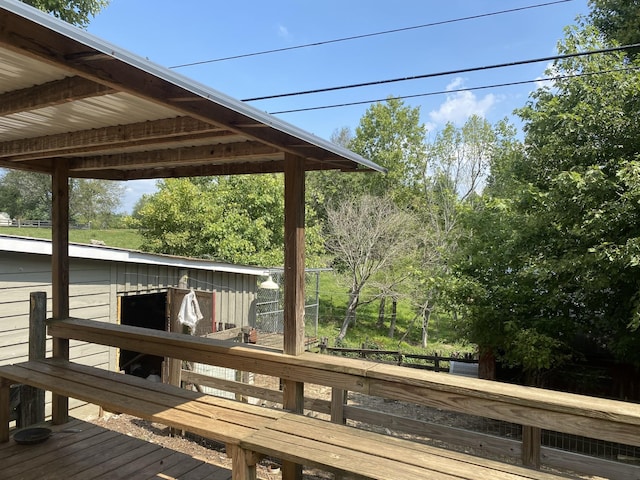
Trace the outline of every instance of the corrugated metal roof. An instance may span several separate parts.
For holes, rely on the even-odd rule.
[[[166,255],[152,254],[138,251],[105,246],[69,243],[69,258],[76,258],[117,262],[167,266],[196,269],[210,271],[258,276],[268,276],[268,271],[263,268],[230,264],[190,258]],[[4,235],[0,235],[0,251],[51,256],[52,250],[52,244],[51,240]]]
[[[362,157],[215,90],[104,41],[82,30],[15,0],[0,0],[0,166],[52,173],[54,162],[69,161],[69,176],[118,180],[243,173],[283,172],[285,154],[304,159],[306,170],[332,169],[385,171],[381,167]]]

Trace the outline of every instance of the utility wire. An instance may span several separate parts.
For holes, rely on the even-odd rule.
[[[553,81],[588,76],[619,72],[635,71],[639,71],[639,67],[628,67],[628,68],[573,74],[519,81],[471,87],[430,92],[418,94],[395,96],[392,98],[401,99],[406,99],[446,94],[497,88],[534,83],[540,82]],[[274,115],[301,112],[317,110],[343,107],[381,102],[386,101],[387,97],[381,99],[377,99],[319,106],[270,112],[269,114]]]
[[[493,12],[458,18],[418,25],[365,34],[357,35],[335,39],[280,48],[255,52],[200,61],[171,66],[169,68],[174,69],[243,58],[268,54],[336,43],[389,34],[442,25],[510,13],[559,4],[568,2],[573,0],[557,0],[549,2],[516,8]]]
[[[640,43],[636,43],[628,45],[588,51],[524,60],[467,68],[445,71],[412,76],[352,84],[302,91],[279,94],[243,99],[242,102],[247,102],[320,93],[341,90],[408,81],[463,73],[467,73],[521,65],[559,60],[603,53],[610,53],[640,47]]]

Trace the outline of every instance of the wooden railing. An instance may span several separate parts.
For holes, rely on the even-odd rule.
[[[483,446],[485,451],[500,454],[520,452],[524,463],[533,466],[543,463],[613,478],[640,478],[640,468],[609,461],[589,461],[561,452],[548,452],[540,447],[541,429],[595,438],[640,447],[640,405],[501,383],[409,369],[394,365],[379,364],[363,360],[308,353],[292,356],[260,347],[145,329],[77,319],[49,322],[49,333],[57,337],[80,340],[193,362],[204,363],[277,377],[282,379],[332,387],[332,402],[307,400],[307,407],[330,414],[333,421],[343,423],[346,418],[379,423],[393,426],[401,424],[407,429],[436,438]],[[523,426],[523,441],[493,440],[486,436],[462,431],[452,431],[407,420],[397,415],[387,414],[382,417],[364,409],[344,404],[347,391],[519,424]],[[277,391],[260,390],[246,385],[238,387],[243,395],[276,399],[281,397]],[[206,383],[202,377],[191,377],[194,382]]]
[[[325,338],[318,345],[320,353],[324,353],[347,357],[368,359],[401,365],[411,368],[421,369],[439,372],[449,372],[450,368],[451,362],[456,362],[470,364],[477,364],[478,360],[471,355],[449,356],[442,356],[437,353],[431,355],[419,354],[410,354],[397,350],[386,350],[366,348],[357,348],[329,347]]]

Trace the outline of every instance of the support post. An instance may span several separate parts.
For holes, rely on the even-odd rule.
[[[533,468],[539,469],[541,464],[541,430],[539,427],[535,427],[523,425],[522,438],[522,457],[523,465]]]
[[[10,437],[9,432],[10,406],[10,395],[11,381],[0,377],[0,443],[8,442]]]
[[[227,444],[226,447],[227,455],[231,456],[232,460],[232,480],[256,480],[257,478],[256,465],[259,460],[259,455],[243,449],[236,445]]]
[[[345,424],[346,420],[344,414],[344,407],[346,403],[347,395],[347,391],[342,389],[332,388],[331,401],[331,422],[341,424]]]
[[[285,152],[285,241],[284,264],[284,354],[299,355],[304,352],[304,294],[305,272],[305,159]],[[283,380],[283,408],[302,414],[304,405],[304,383],[287,380]],[[282,480],[300,480],[302,476],[302,466],[291,462],[283,462],[282,469]]]
[[[52,239],[52,291],[53,321],[69,318],[69,251],[68,247],[69,239],[69,172],[67,163],[61,160],[55,162],[55,168],[52,177],[52,218],[53,222]],[[69,404],[68,397],[52,394],[52,423],[57,424],[67,423],[68,419]],[[69,360],[69,340],[53,337],[53,358]]]
[[[46,351],[46,305],[47,299],[46,292],[31,292],[30,297],[29,343],[29,361],[45,359]],[[28,385],[23,385],[21,388],[20,399],[20,426],[27,426],[43,422],[45,418],[45,391]]]

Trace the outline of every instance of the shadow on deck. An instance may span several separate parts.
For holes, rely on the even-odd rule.
[[[76,420],[60,426],[53,426],[53,435],[43,443],[32,445],[19,445],[12,441],[0,445],[0,462],[2,466],[1,477],[25,480],[43,480],[130,479],[231,480],[231,471],[225,468],[207,463],[171,449],[112,431],[93,424]]]

